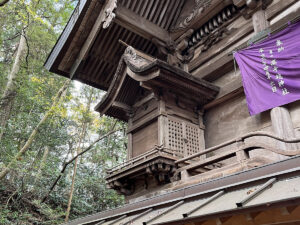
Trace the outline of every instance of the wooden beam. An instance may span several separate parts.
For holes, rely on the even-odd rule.
[[[241,95],[244,91],[242,85],[240,85],[233,89],[228,93],[223,96],[217,98],[209,103],[203,106],[204,110],[207,110],[216,106],[224,102],[232,99],[237,96]]]
[[[130,112],[132,109],[132,107],[124,103],[115,101],[112,103],[112,107],[113,106],[117,108],[119,108],[125,111],[126,112]]]
[[[53,48],[53,49],[48,58],[44,66],[48,70],[53,70],[52,68],[59,54],[62,50],[63,47],[66,43],[73,29],[75,29],[77,23],[81,13],[86,12],[92,1],[82,0],[78,2],[78,5],[75,10],[77,10],[77,13],[73,13],[56,44]]]
[[[133,108],[135,108],[139,107],[144,104],[146,103],[155,97],[154,94],[155,93],[152,93],[148,95],[144,98],[139,101],[136,102],[133,106]]]
[[[116,23],[125,28],[141,36],[146,39],[151,40],[154,38],[158,39],[166,43],[170,41],[170,37],[169,32],[168,32],[162,28],[137,14],[132,11],[121,5],[119,5],[116,10],[115,15],[116,13],[115,23]]]
[[[99,32],[103,22],[105,19],[105,12],[107,9],[111,7],[115,0],[108,0],[102,8],[91,31],[88,36],[75,61],[72,66],[72,67],[70,71],[70,79],[73,79],[82,61],[86,58],[89,51]]]

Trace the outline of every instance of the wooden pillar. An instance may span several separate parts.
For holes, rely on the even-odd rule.
[[[296,137],[295,136],[295,135],[291,118],[290,114],[287,108],[283,107],[276,107],[271,110],[271,117],[272,127],[275,134],[281,137],[290,138]],[[258,33],[265,29],[269,28],[269,21],[267,21],[265,14],[265,10],[261,9],[253,13],[252,20],[255,33]],[[281,145],[277,145],[282,149],[286,149],[288,148],[286,144],[282,143],[279,144]],[[278,155],[277,158],[282,159],[286,157]]]
[[[198,110],[198,115],[199,129],[200,127],[199,132],[199,141],[200,151],[204,151],[205,149],[205,140],[204,135],[205,127],[203,122],[203,118],[204,112],[203,110]],[[200,155],[200,159],[205,159],[206,157],[206,155],[202,155],[201,157]]]
[[[167,125],[166,110],[165,101],[161,98],[159,101],[158,108],[159,112],[158,121],[158,145],[160,146],[167,147],[166,145],[167,141],[166,139],[167,133]]]
[[[252,19],[254,30],[255,34],[260,32],[269,27],[269,21],[267,21],[265,14],[265,10],[260,9],[260,10],[257,11],[253,14]]]
[[[132,137],[132,133],[130,133],[132,132],[128,133],[128,137],[127,152],[127,160],[130,160],[133,156],[133,146]],[[129,131],[132,126],[132,122],[133,118],[132,120],[133,115],[131,114],[129,114],[128,127],[128,129]]]

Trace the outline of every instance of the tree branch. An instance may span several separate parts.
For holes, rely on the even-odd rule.
[[[3,0],[1,1],[0,2],[0,7],[3,7],[7,2],[8,4],[9,0]]]
[[[79,153],[71,159],[65,163],[61,171],[60,170],[60,174],[54,182],[48,192],[42,200],[42,203],[46,201],[50,194],[53,190],[64,173],[68,165],[70,164],[80,156],[84,154],[88,151],[91,150],[94,145],[101,140],[105,138],[118,131],[120,131],[120,129],[118,129],[116,130],[112,130],[104,135],[99,137],[98,139],[97,139],[83,151]],[[115,126],[114,124],[113,129],[114,129],[114,125]]]

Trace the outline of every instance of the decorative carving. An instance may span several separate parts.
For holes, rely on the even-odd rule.
[[[144,182],[144,188],[147,189],[148,187],[148,178],[154,178],[156,181],[157,185],[161,185],[169,183],[171,178],[175,172],[175,167],[173,161],[172,164],[169,160],[163,159],[159,160],[157,160],[152,163],[150,161],[149,165],[145,165],[144,171],[141,175],[137,176],[134,174],[119,179],[113,180],[107,179],[107,188],[113,189],[117,191],[119,193],[128,196],[134,194],[135,190],[135,183],[139,180],[143,180]]]
[[[199,28],[199,29],[195,31],[191,29],[186,32],[180,37],[176,40],[175,44],[176,48],[172,51],[168,50],[168,62],[172,65],[177,66],[184,69],[186,64],[193,59],[194,55],[194,49],[200,45],[203,45],[202,51],[205,51],[209,48],[214,44],[218,42],[232,31],[234,29],[228,30],[224,27],[233,19],[238,10],[233,4],[231,4],[225,8]],[[195,0],[196,7],[190,15],[183,21],[180,24],[177,28],[182,29],[187,28],[192,21],[194,17],[198,17],[200,11],[203,12],[212,5],[212,0]]]
[[[188,46],[188,39],[193,32],[193,30],[191,29],[185,33],[174,42],[170,42],[166,44],[156,39],[152,40],[155,45],[157,46],[160,55],[167,55],[167,60],[170,65],[182,68],[185,66],[183,65],[187,63],[193,58],[194,54],[194,49],[191,49],[185,50]]]
[[[188,41],[188,46],[185,51],[189,51],[191,49],[201,46],[201,52],[203,52],[209,49],[210,47],[218,42],[235,30],[236,29],[232,29],[228,30],[227,27],[228,23],[229,23],[234,19],[236,14],[237,14],[237,8],[233,5],[227,7],[220,12],[192,34]]]
[[[211,6],[211,0],[195,0],[196,6],[200,6],[206,8],[207,8]]]
[[[117,0],[112,0],[107,6],[104,12],[105,13],[105,17],[103,21],[103,28],[105,29],[109,27],[116,15],[115,15],[114,11],[117,7]]]
[[[190,48],[187,50],[182,52],[178,52],[177,50],[176,55],[177,59],[179,60],[181,64],[186,64],[192,60],[194,56],[194,48]]]
[[[230,34],[236,30],[236,28],[233,28],[229,30],[225,27],[223,27],[219,29],[212,33],[208,36],[203,39],[202,40],[199,44],[202,45],[201,50],[201,52],[207,51],[210,47],[217,43],[225,37],[230,35]]]
[[[129,46],[125,49],[124,56],[124,60],[130,63],[131,64],[135,65],[137,67],[141,67],[145,65],[149,64],[149,60],[148,62],[147,60],[143,58],[138,55],[133,47]]]
[[[192,12],[181,22],[179,24],[177,27],[171,29],[170,31],[172,32],[176,32],[183,29],[186,29],[196,17],[200,16],[207,8],[211,6],[211,1],[213,0],[195,0],[195,5],[196,5]]]
[[[107,188],[116,190],[119,194],[122,194],[127,196],[133,194],[135,190],[135,187],[131,181],[127,180],[117,180],[107,183]]]

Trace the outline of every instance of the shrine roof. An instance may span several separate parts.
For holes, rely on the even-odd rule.
[[[160,54],[159,47],[171,48],[181,43],[182,39],[186,32],[197,29],[201,26],[207,23],[211,19],[227,7],[232,6],[232,1],[212,0],[146,0],[142,1],[136,0],[80,0],[69,21],[50,54],[45,64],[45,68],[50,71],[69,78],[78,80],[84,83],[106,91],[109,87],[119,61],[124,51],[125,47],[118,42],[120,40],[149,55],[157,58]],[[246,0],[240,1],[235,0],[236,4],[240,6],[244,4]]]
[[[219,218],[229,218],[236,215],[253,213],[278,208],[300,205],[300,169],[299,164],[300,156],[296,156],[291,158],[263,166],[224,177],[188,186],[143,200],[127,204],[121,207],[109,210],[71,221],[65,224],[71,225],[80,224],[134,224],[149,224],[153,225],[164,224],[185,224]]]
[[[176,21],[184,4],[184,0],[177,0],[171,1],[167,0],[153,1],[123,0],[80,0],[69,21],[49,56],[45,64],[45,68],[60,75],[75,79],[100,89],[107,90],[113,74],[125,48],[117,41],[120,39],[132,46],[150,55],[157,56],[157,47],[151,42],[154,37],[167,41],[168,37],[168,30]]]
[[[179,68],[178,68],[158,59],[152,57],[138,51],[129,46],[121,58],[117,69],[106,94],[102,99],[100,103],[96,106],[95,110],[101,113],[123,120],[127,121],[128,117],[127,113],[136,101],[139,93],[144,90],[146,91],[152,89],[153,92],[163,89],[167,90],[196,102],[199,107],[214,99],[220,88],[204,80],[195,77]]]

